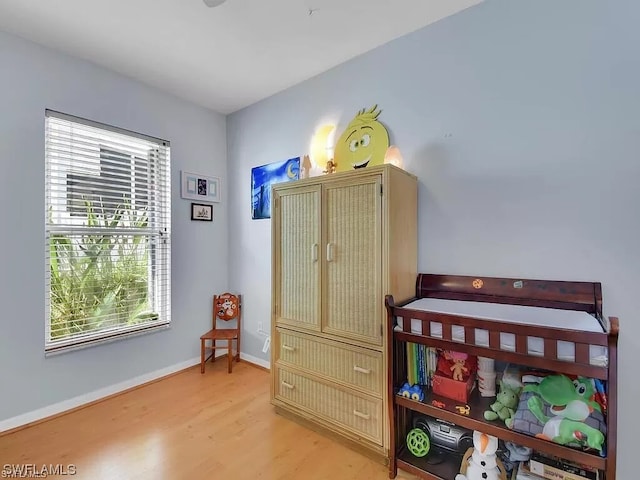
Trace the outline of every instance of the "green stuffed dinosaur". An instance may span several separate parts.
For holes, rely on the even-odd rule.
[[[484,418],[487,420],[497,420],[498,418],[505,422],[505,424],[508,428],[512,428],[513,426],[515,412],[519,399],[520,387],[513,387],[502,381],[500,383],[500,390],[496,397],[496,402],[490,405],[490,410],[484,411]]]
[[[563,375],[546,376],[539,384],[525,386],[523,391],[536,393],[528,399],[528,408],[544,426],[542,434],[536,436],[564,445],[570,444],[577,445],[585,444],[594,449],[601,450],[604,442],[604,436],[602,432],[584,423],[593,410],[601,411],[599,404],[591,399],[595,392],[593,385],[589,379],[579,377],[572,382],[569,378]],[[551,418],[545,415],[543,401],[550,405]]]

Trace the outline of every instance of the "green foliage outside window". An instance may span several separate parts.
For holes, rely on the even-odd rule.
[[[100,207],[95,208],[90,202],[86,202],[86,227],[95,228],[97,233],[51,234],[49,243],[50,255],[50,289],[51,299],[50,322],[51,340],[58,340],[79,334],[136,324],[157,319],[159,315],[152,310],[152,301],[149,297],[151,276],[150,256],[152,247],[149,236],[133,232],[127,234],[126,229],[145,229],[148,224],[147,212],[137,213],[127,203],[110,214]],[[122,233],[112,233],[115,228],[123,229]]]

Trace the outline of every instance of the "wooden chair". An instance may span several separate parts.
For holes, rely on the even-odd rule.
[[[241,295],[236,295],[229,293],[225,293],[221,295],[214,295],[213,302],[212,320],[213,322],[212,329],[200,337],[201,343],[201,373],[205,373],[205,363],[210,357],[212,362],[215,362],[216,340],[227,340],[228,373],[232,373],[232,362],[233,358],[232,347],[233,340],[236,339],[236,362],[240,361],[241,316]],[[218,319],[226,322],[237,318],[236,328],[217,328]],[[205,353],[206,349],[212,350],[211,356],[205,358]],[[211,340],[211,346],[206,345],[206,340]]]

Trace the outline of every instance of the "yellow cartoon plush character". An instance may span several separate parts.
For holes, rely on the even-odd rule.
[[[337,171],[346,171],[384,163],[385,154],[389,146],[389,138],[387,130],[377,119],[381,112],[375,105],[368,110],[361,110],[348,125],[336,143],[334,155]]]

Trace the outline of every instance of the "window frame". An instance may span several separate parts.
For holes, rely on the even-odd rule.
[[[45,317],[45,355],[55,354],[170,328],[171,323],[171,165],[169,141],[98,122],[52,110],[45,109]],[[155,319],[131,325],[119,325],[75,334],[55,340],[51,337],[52,320],[52,283],[51,240],[54,235],[92,235],[100,233],[119,241],[130,235],[143,237],[145,245],[142,255],[147,256],[147,301],[151,305],[152,316],[157,315]],[[101,170],[103,147],[97,137],[114,135],[108,140],[114,143],[124,135],[128,141],[145,143],[147,168],[147,188],[144,192],[147,204],[148,225],[136,229],[117,225],[112,229],[82,225],[72,219],[77,216],[70,209],[72,187],[68,182],[70,176],[79,174],[77,169],[74,173],[74,154],[69,154],[69,169],[65,171],[65,165],[50,152],[54,136],[50,130],[51,118],[58,122],[70,122],[70,131],[75,123],[81,128],[98,129],[96,136],[91,138],[98,147],[98,175],[91,174],[101,182],[106,178],[107,187],[102,192],[110,190],[108,175],[102,176]],[[137,197],[139,185],[137,175],[140,157],[122,148],[123,158],[130,157],[131,173],[122,177],[128,178],[132,201]],[[69,217],[67,224],[57,225],[50,219],[49,212],[56,207]],[[70,132],[68,142],[70,151],[78,147]],[[131,213],[138,213],[138,208],[132,203]],[[65,182],[57,183],[61,174],[65,176]],[[115,187],[116,193],[125,186]],[[105,149],[105,156],[110,153]]]

